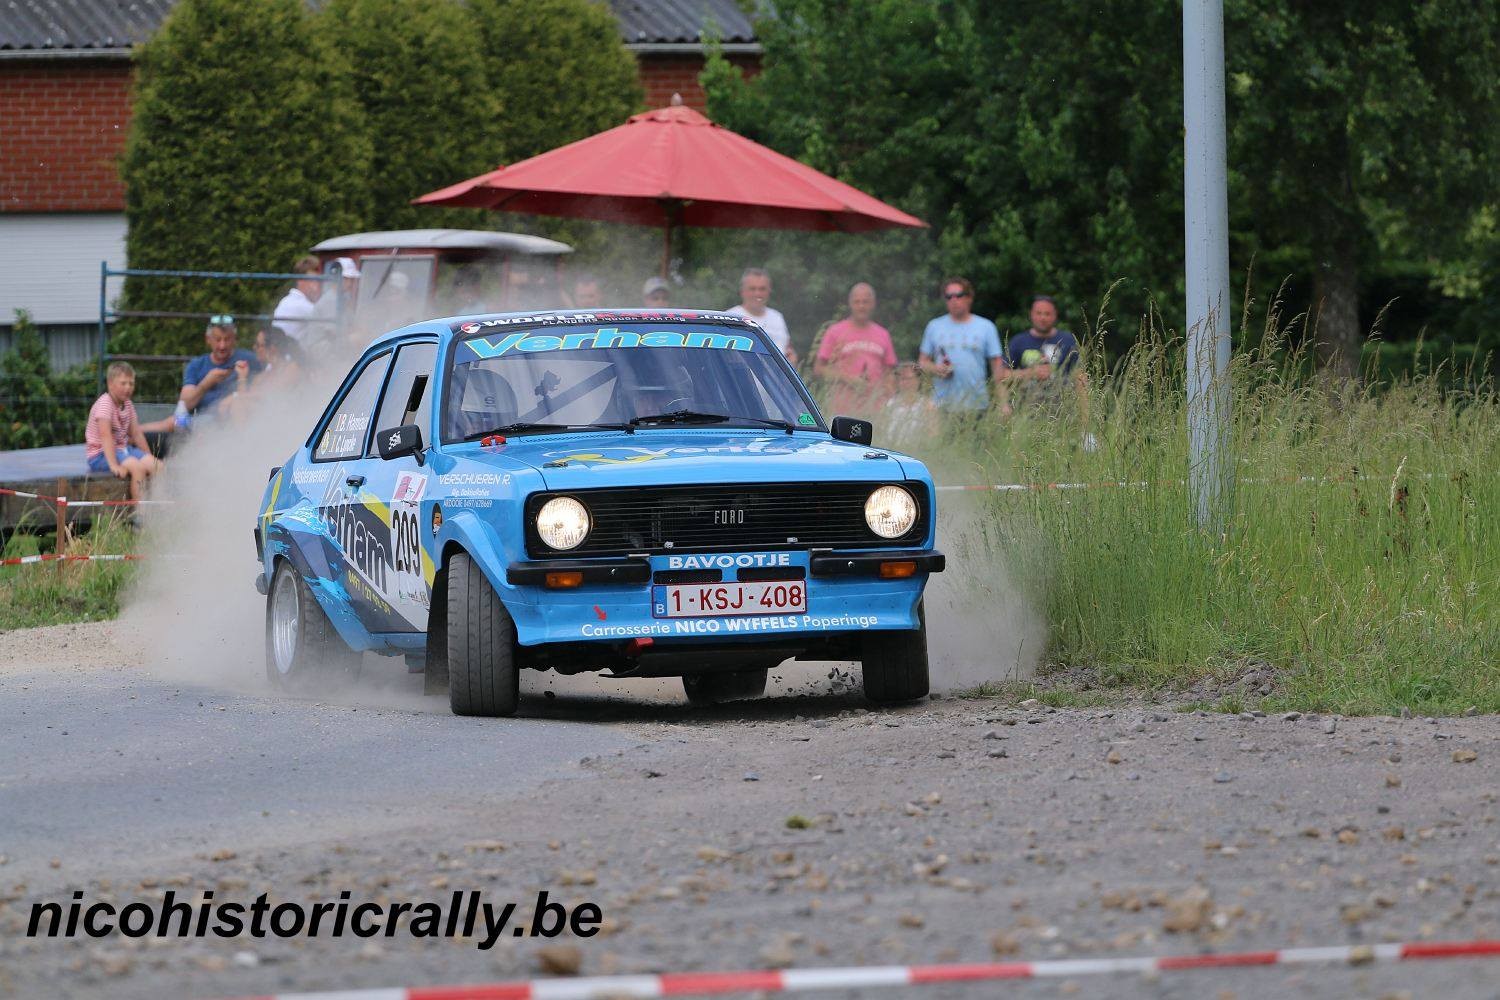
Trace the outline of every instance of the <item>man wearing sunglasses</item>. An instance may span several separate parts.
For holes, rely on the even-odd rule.
[[[1002,412],[1010,412],[1004,401],[1004,363],[997,329],[991,321],[971,313],[975,289],[966,278],[954,277],[944,280],[942,287],[947,313],[932,320],[927,324],[919,351],[919,365],[933,380],[933,400],[945,416],[980,416],[990,406],[990,389],[986,379],[986,365],[1001,402]]]
[[[204,336],[210,352],[191,359],[185,367],[180,399],[186,410],[197,416],[220,411],[224,402],[243,386],[248,387],[251,376],[264,368],[254,353],[236,346],[237,334],[233,315],[216,315],[211,317]]]

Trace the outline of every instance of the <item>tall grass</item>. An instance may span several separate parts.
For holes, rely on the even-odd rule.
[[[1086,451],[1080,410],[1068,396],[1057,406],[1018,406],[1015,416],[957,440],[935,437],[903,443],[932,466],[940,482],[1096,482],[1094,488],[982,494],[984,532],[961,540],[960,558],[998,558],[1012,581],[1046,617],[1049,664],[1094,667],[1103,681],[1182,686],[1209,674],[1243,673],[1246,661],[1269,661],[1279,678],[1268,705],[1346,712],[1500,710],[1500,401],[1487,381],[1453,392],[1452,372],[1429,372],[1388,385],[1336,386],[1309,376],[1305,359],[1285,349],[1285,331],[1273,307],[1259,349],[1233,360],[1231,444],[1235,479],[1222,532],[1208,535],[1195,529],[1187,484],[1186,409],[1181,345],[1146,321],[1138,344],[1110,373],[1091,371],[1089,430],[1100,446]]]
[[[58,565],[53,563],[0,567],[0,631],[69,622],[109,619],[118,616],[120,597],[135,568],[132,562],[77,562]],[[136,532],[129,524],[127,515],[121,514],[96,520],[89,529],[70,538],[64,548],[68,555],[121,554],[135,552]],[[5,558],[55,551],[55,536],[21,530],[11,536],[2,550]]]

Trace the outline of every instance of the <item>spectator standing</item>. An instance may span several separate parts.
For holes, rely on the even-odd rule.
[[[666,280],[659,276],[652,276],[645,281],[642,291],[643,305],[648,308],[666,308],[670,303],[670,286]]]
[[[307,320],[298,341],[305,350],[325,347],[335,339],[340,320],[352,317],[354,312],[360,271],[357,261],[349,257],[339,257],[334,261],[329,273],[337,273],[340,279],[336,290],[331,282],[319,282],[313,313]],[[290,336],[290,331],[276,319],[277,325]]]
[[[849,317],[833,324],[824,332],[814,360],[814,376],[832,384],[829,406],[832,412],[870,417],[889,393],[889,377],[898,360],[888,330],[872,320],[876,305],[875,289],[865,281],[851,287],[848,297]]]
[[[1086,375],[1079,361],[1079,344],[1073,333],[1058,327],[1058,310],[1054,298],[1044,295],[1033,296],[1030,311],[1031,328],[1009,337],[1005,345],[1004,359],[1008,367],[1004,379],[1028,400],[1057,400],[1070,376],[1079,396],[1080,410],[1087,424]]]
[[[278,303],[273,311],[272,322],[280,327],[292,338],[305,346],[310,345],[317,335],[313,328],[319,324],[313,323],[316,313],[317,303],[322,293],[322,282],[316,279],[303,277],[297,280],[292,287]],[[314,255],[306,255],[293,264],[293,272],[302,275],[318,275],[321,271],[321,265]]]
[[[743,273],[740,285],[740,304],[728,309],[729,313],[747,318],[759,325],[791,364],[795,366],[798,362],[797,354],[792,346],[789,331],[783,314],[768,305],[772,287],[770,276],[766,270],[759,268],[748,268]]]
[[[263,365],[254,354],[236,346],[237,332],[232,315],[217,315],[211,318],[205,337],[209,352],[194,358],[186,364],[179,402],[195,417],[228,409],[223,404],[237,392],[248,388],[252,376],[262,370]]]
[[[596,277],[586,274],[581,274],[574,280],[571,297],[572,308],[582,310],[593,310],[603,307],[603,295],[600,283]]]
[[[986,363],[1004,414],[1009,414],[1009,407],[1005,400],[1004,378],[1005,368],[997,329],[991,321],[971,313],[975,289],[966,278],[954,277],[944,281],[942,287],[947,312],[927,324],[920,347],[919,364],[922,371],[934,379],[933,401],[945,416],[981,416],[990,406],[990,391],[986,383]]]
[[[85,431],[86,457],[89,471],[95,473],[108,472],[118,478],[129,478],[129,498],[140,499],[145,481],[162,467],[160,461],[151,455],[145,434],[146,427],[138,422],[132,399],[135,385],[135,374],[132,366],[124,362],[115,362],[107,369],[106,390],[95,402],[89,411]],[[169,418],[151,425],[153,430],[170,430],[173,422]]]
[[[1008,338],[1005,348],[1005,360],[1011,370],[1007,377],[1011,380],[1030,379],[1047,382],[1054,374],[1067,375],[1075,371],[1079,355],[1079,344],[1073,333],[1058,327],[1058,311],[1054,298],[1044,295],[1033,297],[1030,309],[1031,328]]]

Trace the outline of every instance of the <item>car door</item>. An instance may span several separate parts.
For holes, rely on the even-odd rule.
[[[337,402],[330,408],[313,439],[310,457],[311,464],[332,466],[316,511],[322,529],[316,540],[323,549],[321,560],[306,552],[306,565],[327,567],[328,579],[322,591],[332,616],[341,612],[354,616],[370,632],[370,622],[379,620],[380,606],[388,603],[382,595],[389,585],[389,531],[369,503],[376,498],[367,489],[369,477],[380,462],[365,457],[372,434],[376,407],[393,354],[389,349],[366,360],[345,387]]]
[[[378,444],[373,435],[366,450],[364,492],[371,497],[373,511],[384,523],[388,538],[389,570],[381,596],[391,612],[372,615],[367,625],[371,631],[426,631],[433,571],[432,557],[426,546],[432,535],[421,528],[430,521],[429,468],[410,454],[384,462],[379,457]],[[380,398],[373,427],[376,434],[410,423],[422,432],[424,447],[430,444],[433,371],[437,354],[436,341],[412,341],[399,346]]]

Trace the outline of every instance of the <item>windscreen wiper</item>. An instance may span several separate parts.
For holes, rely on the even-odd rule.
[[[639,416],[631,418],[630,423],[637,426],[658,424],[721,423],[732,421],[747,421],[784,430],[789,434],[795,429],[792,424],[782,420],[750,416],[732,416],[688,410],[680,410],[663,413]]]
[[[711,413],[688,410],[678,410],[654,414],[637,416],[630,418],[629,423],[634,426],[640,426],[650,424],[675,423],[718,423],[730,420],[729,416]]]
[[[495,435],[503,436],[524,433],[543,433],[588,430],[619,430],[634,434],[635,428],[634,423],[602,423],[568,424],[522,421],[518,421],[481,432],[471,433],[464,438],[465,441],[472,441]]]

